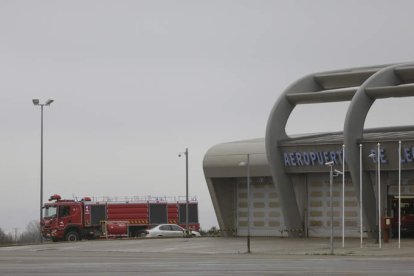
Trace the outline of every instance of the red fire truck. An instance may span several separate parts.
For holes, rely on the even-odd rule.
[[[401,234],[403,235],[412,237],[414,234],[414,197],[401,198]],[[392,227],[392,237],[398,237],[398,221],[399,223],[398,214],[398,199],[393,197],[392,202],[392,217],[391,221]]]
[[[69,200],[63,199],[58,195],[53,195],[43,207],[44,213],[41,223],[41,230],[44,237],[56,241],[62,240],[73,241],[85,238],[89,239],[107,237],[138,237],[145,233],[145,230],[155,225],[168,223],[177,224],[185,228],[186,222],[186,202],[178,200],[172,201],[162,198],[148,197],[144,199],[135,197],[125,201],[106,200],[100,201],[93,201],[88,197],[78,200]],[[194,199],[190,199],[188,211],[189,229],[199,231],[198,212],[198,202]]]

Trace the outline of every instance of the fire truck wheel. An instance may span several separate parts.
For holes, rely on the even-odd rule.
[[[79,239],[79,234],[75,231],[71,231],[67,232],[65,237],[66,241],[78,241]]]

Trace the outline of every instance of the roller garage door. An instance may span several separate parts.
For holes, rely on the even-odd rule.
[[[251,236],[281,236],[281,229],[284,229],[283,218],[281,212],[278,193],[272,183],[271,178],[252,178],[250,188],[250,230]],[[243,236],[247,235],[247,215],[248,211],[247,206],[247,190],[246,179],[242,179],[237,183],[236,204],[236,235]]]
[[[330,236],[331,226],[330,189],[329,175],[327,178],[326,174],[316,174],[309,177],[308,196],[308,233],[309,237],[326,237]],[[345,184],[345,237],[359,237],[359,207],[352,183],[348,174],[347,173]],[[334,235],[338,237],[342,236],[342,177],[335,177],[333,183],[333,215]]]

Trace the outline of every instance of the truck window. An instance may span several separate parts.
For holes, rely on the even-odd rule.
[[[44,207],[44,213],[43,217],[46,218],[50,218],[56,216],[56,209],[58,209],[54,206],[48,206]]]
[[[68,206],[60,206],[59,209],[59,217],[64,217],[69,216],[70,212],[70,207]]]

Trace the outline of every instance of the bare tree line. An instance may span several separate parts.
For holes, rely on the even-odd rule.
[[[34,220],[28,223],[25,230],[23,232],[16,236],[15,233],[5,233],[3,229],[0,226],[0,245],[15,244],[20,244],[35,243],[39,242],[40,230],[40,226],[38,222]]]

